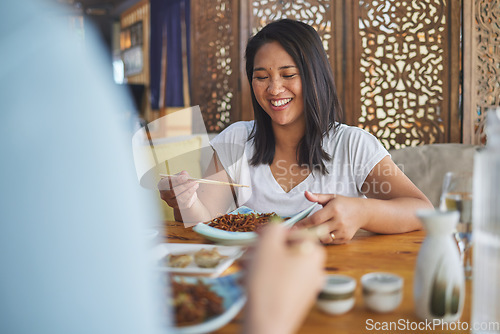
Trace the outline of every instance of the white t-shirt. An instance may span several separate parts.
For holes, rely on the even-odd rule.
[[[305,190],[315,193],[337,194],[352,197],[364,197],[360,190],[368,174],[383,158],[389,154],[374,136],[362,129],[341,124],[334,133],[330,132],[323,140],[323,149],[333,157],[326,165],[328,173],[324,175],[316,171],[309,174],[306,179],[286,193],[273,176],[269,165],[263,164],[256,166],[250,166],[249,161],[253,155],[254,149],[253,140],[248,141],[248,137],[254,125],[254,121],[233,123],[210,142],[217,154],[222,164],[233,181],[240,184],[250,185],[250,188],[236,188],[239,205],[247,206],[259,212],[275,212],[283,216],[290,216],[312,205],[304,196]]]

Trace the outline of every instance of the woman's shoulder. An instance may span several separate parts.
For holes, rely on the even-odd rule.
[[[325,143],[326,147],[333,149],[337,149],[353,151],[363,151],[367,149],[376,151],[385,149],[376,136],[366,130],[356,126],[352,126],[344,124],[339,124],[336,129],[331,131],[327,142]]]
[[[372,134],[365,130],[361,128],[356,126],[352,126],[345,124],[337,123],[335,127],[330,131],[330,137],[334,140],[339,140],[340,138],[348,140],[354,140],[356,139],[361,140],[364,138],[376,138]]]
[[[213,141],[236,142],[247,141],[248,137],[252,130],[255,121],[237,121],[239,122],[232,123],[213,139]]]
[[[222,131],[225,132],[232,132],[236,131],[239,132],[245,130],[247,130],[248,134],[252,129],[254,125],[254,121],[253,120],[251,121],[239,121],[231,124],[226,128]]]

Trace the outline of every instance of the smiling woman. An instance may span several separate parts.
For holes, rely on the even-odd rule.
[[[299,113],[304,113],[302,127],[298,127],[299,132],[291,131],[285,134],[287,138],[294,132],[296,152],[290,152],[297,156],[300,164],[306,164],[313,170],[315,165],[320,171],[324,173],[324,166],[323,159],[329,156],[321,147],[322,136],[343,122],[344,117],[338,100],[332,71],[320,38],[316,31],[309,25],[299,22],[286,19],[272,23],[265,27],[249,41],[245,52],[247,77],[251,85],[252,91],[252,100],[256,125],[252,131],[256,149],[251,162],[255,165],[261,163],[271,164],[275,160],[276,122],[269,122],[268,105],[261,93],[262,89],[266,89],[267,99],[278,99],[275,104],[281,106],[283,102],[279,100],[285,98],[295,98],[292,102]],[[262,72],[268,76],[273,69],[279,71],[282,81],[266,81],[259,83]],[[289,108],[287,103],[282,109],[291,114],[295,108]]]
[[[414,215],[415,209],[431,206],[428,200],[394,164],[387,151],[374,136],[359,128],[342,124],[343,116],[337,96],[333,76],[325,50],[317,32],[310,25],[297,21],[286,19],[270,23],[249,40],[245,53],[247,78],[250,84],[255,121],[233,123],[210,142],[215,152],[205,177],[249,185],[252,189],[235,189],[234,194],[239,205],[244,205],[259,212],[275,212],[281,216],[287,216],[306,208],[313,202],[320,203],[324,208],[317,207],[312,215],[297,223],[296,228],[324,225],[325,235],[319,238],[325,243],[346,243],[360,227],[377,233],[398,233],[420,228],[420,224]],[[168,198],[168,203],[180,212],[184,221],[207,221],[229,210],[225,205],[232,195],[231,191],[222,192],[206,185],[190,184],[183,175],[158,184],[163,198]]]
[[[303,108],[302,85],[300,74],[298,69],[293,59],[278,42],[271,42],[262,46],[257,53],[255,58],[252,82],[252,89],[259,104],[269,116],[271,118],[273,127],[286,126],[293,126],[294,122],[297,122],[297,128],[303,131],[305,121]],[[298,135],[304,135],[299,132]]]

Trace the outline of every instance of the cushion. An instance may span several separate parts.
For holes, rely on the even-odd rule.
[[[390,150],[391,158],[398,166],[410,179],[429,199],[436,208],[438,208],[442,189],[442,184],[444,176],[448,171],[463,172],[473,172],[473,158],[478,146],[453,143],[445,144],[434,144]]]

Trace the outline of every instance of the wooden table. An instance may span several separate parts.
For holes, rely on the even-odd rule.
[[[349,244],[325,246],[327,257],[325,268],[326,272],[353,276],[357,281],[355,307],[349,312],[339,316],[333,316],[323,313],[314,307],[310,311],[298,333],[308,334],[313,333],[403,333],[469,333],[469,330],[444,330],[441,326],[419,329],[414,326],[424,326],[425,322],[416,317],[413,302],[413,284],[414,270],[420,246],[425,236],[425,231],[420,231],[394,235],[377,235],[364,231],[359,231]],[[376,271],[391,272],[404,277],[403,303],[393,312],[385,314],[379,314],[368,311],[364,308],[360,283],[361,276],[367,273]],[[181,243],[212,243],[178,222],[165,222],[164,242]],[[471,283],[469,279],[466,283],[466,296],[464,309],[460,322],[466,322],[460,326],[469,326],[471,298]],[[242,322],[241,314],[230,323],[215,333],[240,333]],[[391,321],[404,326],[391,331],[382,329],[384,325],[388,326]]]

